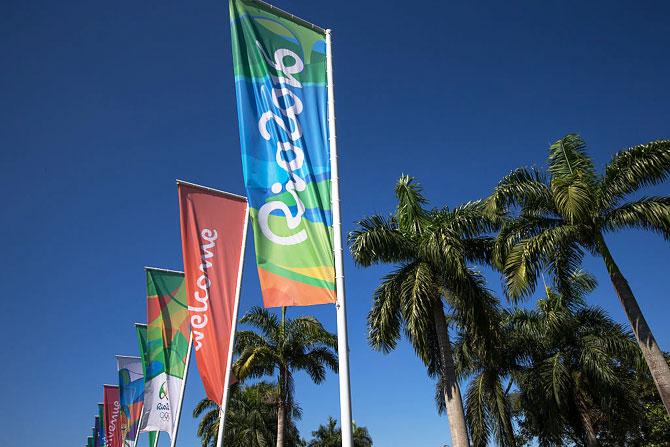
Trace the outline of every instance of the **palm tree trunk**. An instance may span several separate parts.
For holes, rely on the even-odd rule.
[[[286,423],[286,409],[284,404],[281,400],[278,405],[277,420],[277,440],[276,447],[284,447],[284,430]]]
[[[457,379],[449,337],[447,324],[441,300],[438,297],[433,307],[435,328],[440,351],[441,379],[444,384],[444,394],[452,442],[452,447],[468,447],[469,443],[464,411],[459,386]]]
[[[670,415],[670,368],[664,357],[663,353],[659,347],[648,324],[626,279],[615,262],[601,234],[597,234],[596,241],[600,253],[607,268],[612,283],[629,321],[659,393],[668,414]]]
[[[597,439],[595,430],[587,407],[583,399],[579,396],[577,396],[577,405],[581,423],[582,423],[582,427],[586,436],[586,443],[587,447],[599,447],[599,443]]]

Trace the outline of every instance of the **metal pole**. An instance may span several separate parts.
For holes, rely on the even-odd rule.
[[[176,414],[176,422],[173,431],[171,435],[171,447],[175,447],[178,432],[180,417],[182,406],[187,380],[190,362],[191,352],[192,350],[193,336],[191,332],[189,339],[188,349],[186,359],[184,374],[184,378],[182,387],[178,403]]]
[[[134,441],[133,446],[133,447],[137,447],[140,431],[139,424],[138,425]],[[143,413],[143,409],[144,405],[142,402],[142,409],[140,413],[141,414]]]
[[[350,382],[349,374],[347,325],[346,314],[344,280],[339,190],[336,137],[332,55],[331,29],[326,29],[326,66],[328,89],[327,93],[328,103],[328,120],[332,191],[332,202],[336,287],[337,300],[336,304],[337,314],[338,350],[341,418],[342,447],[353,447],[352,428]]]
[[[233,313],[233,318],[231,326],[231,332],[224,384],[220,414],[220,419],[217,437],[217,442],[216,447],[221,447],[222,443],[225,423],[225,418],[228,402],[231,373],[232,373],[232,359],[233,355],[239,308],[239,302],[243,269],[245,251],[249,212],[249,208],[247,203],[244,224],[244,229],[239,264],[236,292]]]

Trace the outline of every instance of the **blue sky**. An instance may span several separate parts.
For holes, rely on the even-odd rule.
[[[114,354],[137,354],[132,322],[145,320],[144,265],[181,269],[176,177],[241,194],[243,189],[233,82],[227,2],[2,1],[0,9],[0,180],[7,204],[0,209],[0,229],[3,239],[0,267],[4,296],[0,317],[3,396],[0,400],[0,445],[80,446],[86,440],[103,384],[116,381]],[[276,5],[333,30],[343,226],[349,232],[357,219],[376,212],[389,213],[394,205],[393,185],[402,172],[417,176],[433,206],[454,205],[487,195],[500,177],[519,165],[543,164],[549,144],[568,132],[581,132],[600,167],[620,148],[670,136],[670,40],[666,20],[670,12],[668,2],[513,1],[509,2],[353,2],[281,0]],[[435,414],[432,383],[407,343],[385,356],[367,346],[365,320],[374,288],[388,267],[358,269],[347,255],[345,265],[349,318],[354,419],[369,428],[378,446],[441,446],[449,441],[447,419]],[[659,236],[630,232],[606,237],[612,251],[636,293],[661,346],[670,351],[669,302],[664,283],[670,273],[669,246]],[[299,426],[305,437],[330,415],[339,417],[337,376],[332,375],[318,388],[299,375],[296,395],[305,412]],[[199,446],[190,412],[204,392],[194,365],[187,386],[179,446]],[[624,321],[600,259],[587,259],[584,266],[598,276],[601,286],[590,299]],[[262,302],[250,244],[245,261],[241,311]],[[291,309],[288,314],[311,313],[335,330],[333,306]],[[499,292],[499,277],[488,273],[490,287]],[[670,183],[648,191],[670,195]]]

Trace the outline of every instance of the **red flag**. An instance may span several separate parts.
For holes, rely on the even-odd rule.
[[[247,224],[248,206],[246,198],[183,182],[178,182],[182,244],[186,288],[193,340],[199,372],[209,399],[221,405],[224,388],[234,321],[237,317],[236,301],[239,296],[239,283],[241,276],[241,265]]]
[[[111,385],[104,385],[104,415],[105,423],[106,445],[108,447],[122,447],[121,426],[121,420],[120,416],[121,412],[120,397],[119,387]]]

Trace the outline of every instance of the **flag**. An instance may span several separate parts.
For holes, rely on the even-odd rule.
[[[135,323],[136,333],[138,340],[140,355],[142,362],[142,367],[143,377],[146,377],[146,374],[148,362],[147,333],[147,324]],[[149,437],[149,447],[154,447],[156,444],[156,439],[159,433],[155,431],[151,431],[148,435]],[[141,428],[142,418],[140,416],[139,427],[137,428]],[[143,391],[143,402],[144,400],[144,389]]]
[[[94,443],[93,445],[93,438],[92,436],[88,436],[87,439],[87,447],[93,447]]]
[[[122,431],[122,439],[124,447],[135,447],[135,442],[139,427],[139,421],[141,417],[142,411],[144,392],[144,375],[141,357],[136,357],[116,356],[119,376],[120,400],[121,405]]]
[[[107,447],[122,447],[120,423],[120,412],[121,412],[119,396],[119,387],[111,385],[104,385],[104,413],[106,440]]]
[[[146,367],[144,394],[144,406],[141,425],[141,431],[165,431],[172,434],[183,383],[187,353],[189,349],[189,321],[185,294],[183,273],[159,269],[147,268],[147,312],[148,316],[147,335],[147,343],[148,361]]]
[[[106,427],[104,420],[104,403],[98,403],[98,418],[100,426],[98,433],[98,439],[97,444],[101,447],[106,447],[105,427]]]
[[[96,414],[94,419],[93,440],[93,446],[96,447],[103,447],[100,443],[100,434],[102,427],[100,421],[99,415]]]
[[[98,420],[98,416],[95,416],[94,421],[94,425],[92,428],[92,446],[94,447],[98,447],[97,444],[97,440]]]
[[[265,306],[269,307],[331,303],[336,302],[331,201],[331,174],[327,119],[326,32],[258,2],[245,0],[231,0],[230,5],[234,69],[244,177],[250,206],[258,269]]]
[[[235,301],[238,296],[242,257],[246,230],[248,206],[245,198],[182,182],[178,182],[183,257],[191,327],[198,368],[208,399],[221,404],[226,376],[229,351],[236,308]]]

